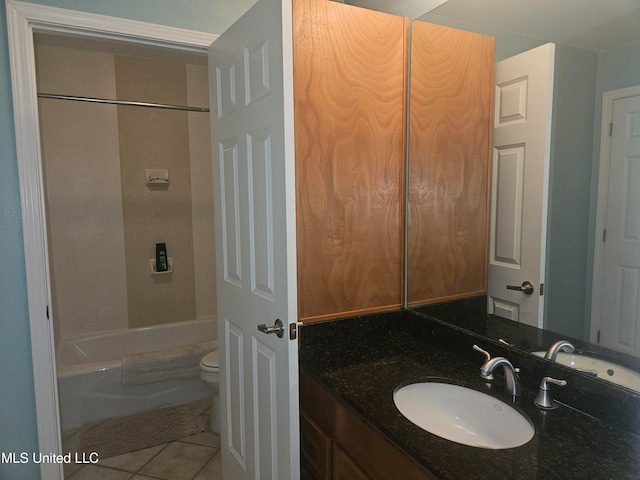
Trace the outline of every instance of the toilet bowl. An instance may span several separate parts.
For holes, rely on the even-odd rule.
[[[220,409],[219,386],[219,368],[218,351],[217,349],[203,356],[200,363],[200,377],[213,392],[210,422],[211,430],[215,433],[220,433]]]

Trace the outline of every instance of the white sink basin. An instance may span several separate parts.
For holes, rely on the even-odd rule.
[[[396,390],[394,394],[394,402],[401,413],[414,424],[435,435],[465,445],[490,449],[506,449],[521,446],[533,438],[535,431],[530,421],[509,405],[491,396],[465,387],[439,382],[426,382],[407,385]]]
[[[559,352],[556,358],[556,362],[579,370],[586,373],[589,373],[600,378],[640,392],[640,374],[632,370],[611,362],[586,355],[575,353],[569,353]],[[541,357],[545,357],[545,352],[537,350],[534,354]]]

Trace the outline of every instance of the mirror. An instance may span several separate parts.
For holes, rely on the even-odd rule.
[[[496,325],[461,325],[496,340],[502,339],[527,351],[560,338],[572,338],[579,348],[622,360],[628,365],[638,366],[640,362],[627,351],[623,354],[613,349],[605,349],[589,342],[603,326],[591,325],[593,298],[594,254],[602,236],[597,217],[598,203],[598,184],[600,172],[601,124],[604,116],[602,101],[604,92],[640,85],[640,8],[635,0],[614,0],[586,6],[579,0],[569,0],[561,2],[514,2],[510,0],[486,0],[482,2],[471,0],[423,0],[419,6],[430,8],[429,12],[421,16],[403,2],[382,2],[375,0],[351,0],[346,3],[414,18],[418,20],[489,35],[496,38],[496,62],[500,61],[549,42],[556,43],[556,67],[550,176],[545,289],[544,330],[533,328],[523,337],[520,333],[530,327],[496,319]],[[425,307],[431,312],[436,307]]]
[[[549,42],[556,43],[555,81],[552,130],[545,288],[544,331],[523,337],[506,323],[491,325],[462,325],[497,340],[506,334],[505,327],[513,337],[504,339],[516,346],[532,352],[531,336],[550,345],[557,338],[571,338],[579,348],[618,360],[637,369],[638,361],[629,356],[634,347],[605,349],[588,343],[606,326],[591,325],[594,254],[602,232],[597,233],[598,179],[600,171],[601,123],[606,116],[602,104],[603,92],[640,85],[640,9],[636,3],[621,0],[606,3],[602,12],[580,10],[576,2],[562,2],[561,6],[540,6],[523,13],[521,3],[498,0],[480,3],[467,0],[450,0],[417,19],[423,21],[494,36],[496,40],[496,62]],[[547,9],[559,7],[569,9],[551,12]]]

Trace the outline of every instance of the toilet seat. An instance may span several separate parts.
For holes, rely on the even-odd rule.
[[[219,357],[217,349],[203,356],[200,363],[201,369],[208,372],[219,372]]]
[[[207,386],[212,392],[212,399],[210,419],[210,428],[215,433],[220,433],[221,429],[220,410],[219,382],[220,378],[219,367],[219,357],[217,349],[201,357],[200,365],[200,377]]]

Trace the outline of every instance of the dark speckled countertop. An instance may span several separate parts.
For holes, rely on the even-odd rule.
[[[531,420],[536,430],[534,438],[525,445],[513,449],[493,450],[465,446],[446,440],[422,430],[401,415],[393,401],[393,392],[399,386],[435,377],[450,379],[457,383],[495,396],[508,403],[512,402],[504,391],[503,378],[488,384],[480,378],[478,369],[484,358],[470,348],[475,342],[486,348],[477,338],[456,332],[448,341],[454,341],[450,349],[442,340],[442,327],[408,310],[304,326],[301,331],[300,365],[331,390],[333,394],[358,412],[379,431],[436,476],[443,479],[617,479],[640,479],[640,438],[568,406],[560,405],[555,410],[543,411],[532,405],[537,389],[531,387],[539,382],[545,372],[538,370],[539,366],[516,357],[512,362],[522,361],[521,378],[536,376],[536,380],[521,381],[522,392],[514,405]],[[506,352],[496,351],[494,357]],[[488,345],[495,350],[500,347]]]

